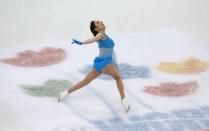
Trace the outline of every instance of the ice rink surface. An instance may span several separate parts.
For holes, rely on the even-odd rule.
[[[209,14],[209,1],[205,0],[176,0],[178,1],[165,0],[153,1],[155,0],[113,1],[108,0],[104,1],[99,0],[85,1],[80,0],[72,1],[58,1],[54,0],[34,1],[19,0],[9,1],[1,0],[0,5],[1,12],[0,29],[1,38],[0,41],[0,116],[0,130],[5,131],[205,131],[209,130],[209,104],[208,100],[209,84]],[[115,42],[115,49],[117,56],[119,66],[119,70],[124,83],[127,96],[132,104],[132,108],[128,114],[125,114],[121,105],[119,94],[117,90],[115,82],[110,76],[102,75],[84,88],[71,94],[65,101],[58,103],[57,98],[59,92],[83,79],[88,72],[92,68],[93,60],[98,54],[98,48],[96,43],[89,45],[81,46],[69,44],[72,38],[83,40],[91,36],[89,29],[90,20],[103,20],[107,28],[106,32]]]

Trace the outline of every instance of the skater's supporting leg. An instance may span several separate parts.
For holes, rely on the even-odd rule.
[[[125,97],[124,86],[122,80],[120,76],[120,74],[116,67],[112,64],[110,64],[102,70],[102,72],[113,77],[116,81],[117,87],[119,91],[121,98],[121,103],[125,111],[128,112],[130,110],[131,106],[131,105],[128,101],[127,97]]]
[[[116,81],[117,87],[119,91],[121,98],[121,99],[125,97],[124,88],[124,86],[121,78],[120,75],[119,71],[117,69],[113,64],[110,64],[106,66],[102,71],[104,73],[113,77]]]

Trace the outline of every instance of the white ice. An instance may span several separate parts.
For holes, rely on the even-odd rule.
[[[151,125],[155,122],[160,125],[166,124],[167,129],[178,130],[177,126],[168,122],[176,121],[188,125],[189,120],[199,123],[190,128],[181,130],[202,129],[209,128],[208,120],[209,112],[202,109],[204,107],[209,107],[208,97],[209,87],[209,71],[194,75],[178,75],[170,74],[159,71],[156,67],[161,61],[182,61],[192,56],[204,60],[209,61],[209,14],[209,1],[205,0],[178,0],[174,1],[168,0],[134,0],[130,1],[126,0],[122,1],[118,0],[93,0],[89,1],[79,0],[62,1],[50,0],[38,0],[34,1],[30,0],[20,0],[8,1],[2,0],[0,3],[0,32],[1,36],[0,41],[0,59],[7,57],[14,57],[16,53],[30,49],[37,51],[42,48],[47,47],[63,48],[67,53],[67,58],[62,62],[52,66],[32,68],[23,68],[0,63],[0,130],[5,131],[60,131],[67,130],[90,131],[128,129],[124,126],[129,126],[131,130],[146,130],[143,126],[149,125],[147,130],[165,130]],[[96,79],[85,88],[70,95],[68,99],[61,103],[57,103],[56,97],[37,97],[26,94],[20,85],[34,85],[41,86],[48,80],[52,79],[57,80],[68,80],[75,83],[84,78],[86,74],[80,71],[93,63],[94,58],[98,53],[98,48],[96,44],[81,46],[69,44],[72,38],[76,38],[82,40],[90,36],[89,26],[89,22],[95,19],[103,20],[107,28],[106,33],[115,41],[116,45],[115,50],[117,54],[119,64],[125,64],[133,66],[147,66],[150,70],[150,78],[132,78],[123,80],[127,95],[132,105],[131,111],[126,115],[123,111],[120,102],[120,98],[114,80]],[[177,97],[161,97],[146,94],[142,91],[146,85],[156,85],[163,82],[186,82],[194,80],[198,82],[200,88],[193,94],[189,96]],[[141,121],[134,119],[136,115],[141,117],[153,114],[164,113],[168,115],[176,111],[182,112],[187,109],[193,111],[200,111],[205,117],[200,117],[190,118],[173,116],[167,119],[159,119],[155,120],[145,119]],[[99,127],[95,122],[102,122]],[[192,116],[197,114],[193,113]]]

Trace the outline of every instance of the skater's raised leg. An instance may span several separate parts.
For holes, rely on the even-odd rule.
[[[80,89],[91,82],[93,80],[98,77],[101,73],[99,73],[94,69],[92,69],[83,80],[82,80],[73,86],[69,88],[68,88],[63,92],[61,92],[59,97],[58,102],[64,99],[65,98],[71,93],[79,89]]]

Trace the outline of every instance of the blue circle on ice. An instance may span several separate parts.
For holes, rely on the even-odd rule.
[[[149,78],[150,76],[150,69],[148,67],[144,66],[135,66],[127,64],[119,64],[118,67],[119,67],[119,71],[121,75],[122,79],[126,79],[141,78]],[[93,68],[91,65],[87,65],[85,68],[80,71],[81,73],[86,74]],[[112,78],[109,76],[104,74],[99,77],[101,79],[111,80]]]

